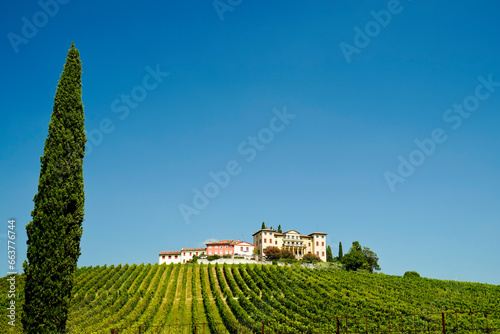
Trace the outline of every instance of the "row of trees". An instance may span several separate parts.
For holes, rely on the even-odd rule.
[[[330,246],[327,247],[327,262],[339,262],[343,264],[345,269],[349,271],[365,270],[371,272],[381,269],[378,263],[379,258],[378,258],[377,254],[367,247],[362,247],[358,241],[354,241],[348,253],[344,255],[341,241],[339,244],[339,249],[338,256],[334,258],[332,254],[332,251]]]

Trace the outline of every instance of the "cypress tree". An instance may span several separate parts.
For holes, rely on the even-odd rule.
[[[81,63],[78,51],[72,42],[56,91],[53,109],[43,153],[37,193],[34,197],[34,208],[31,222],[26,225],[27,235],[27,258],[28,262],[25,266],[26,279],[24,313],[22,320],[25,333],[65,333],[68,310],[70,305],[74,274],[80,253],[80,243],[84,210],[83,160],[85,152],[86,135],[84,129],[84,115],[81,97]]]
[[[326,261],[329,262],[333,262],[333,256],[332,251],[330,245],[327,246],[326,255]]]
[[[339,250],[338,257],[339,261],[342,261],[343,257],[343,253],[342,246],[341,242],[339,242]]]
[[[262,229],[266,229],[266,227],[265,222],[262,222],[261,230]]]

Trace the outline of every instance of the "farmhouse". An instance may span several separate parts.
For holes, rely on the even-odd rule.
[[[303,235],[295,230],[290,230],[280,234],[273,229],[261,229],[253,234],[255,249],[257,249],[260,258],[262,259],[263,251],[267,246],[275,246],[281,249],[286,249],[294,253],[297,259],[301,259],[306,254],[311,253],[317,255],[322,261],[326,261],[326,233],[320,232],[315,232],[308,235]]]

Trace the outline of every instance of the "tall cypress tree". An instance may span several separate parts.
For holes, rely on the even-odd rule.
[[[339,261],[342,261],[343,257],[343,253],[342,244],[343,243],[339,242],[339,250],[338,257]]]
[[[81,63],[78,51],[72,42],[56,91],[53,109],[43,153],[37,193],[34,197],[34,209],[32,213],[32,221],[26,226],[28,239],[25,294],[24,314],[22,320],[25,333],[64,333],[70,304],[74,273],[80,253],[80,243],[84,213],[83,159],[85,152],[86,135],[84,129],[84,115],[81,97]]]
[[[328,245],[327,248],[326,252],[327,262],[332,262],[334,261],[332,251],[330,245]]]

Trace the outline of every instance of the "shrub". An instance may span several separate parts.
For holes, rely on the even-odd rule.
[[[284,259],[295,259],[295,254],[292,252],[286,249],[282,249],[284,250],[281,250],[281,258]]]
[[[316,255],[309,253],[307,254],[305,254],[302,259],[303,262],[318,262],[322,260]]]
[[[230,254],[225,254],[224,253],[223,258],[230,258],[233,256]]]
[[[209,255],[208,257],[207,255],[207,260],[210,261],[216,260],[221,258],[220,257],[219,255]]]
[[[281,256],[281,251],[278,247],[274,246],[269,246],[264,249],[264,253],[267,258],[272,260],[276,260],[280,258]]]
[[[418,272],[414,271],[407,271],[406,273],[405,271],[404,277],[407,278],[419,278],[421,277]]]

